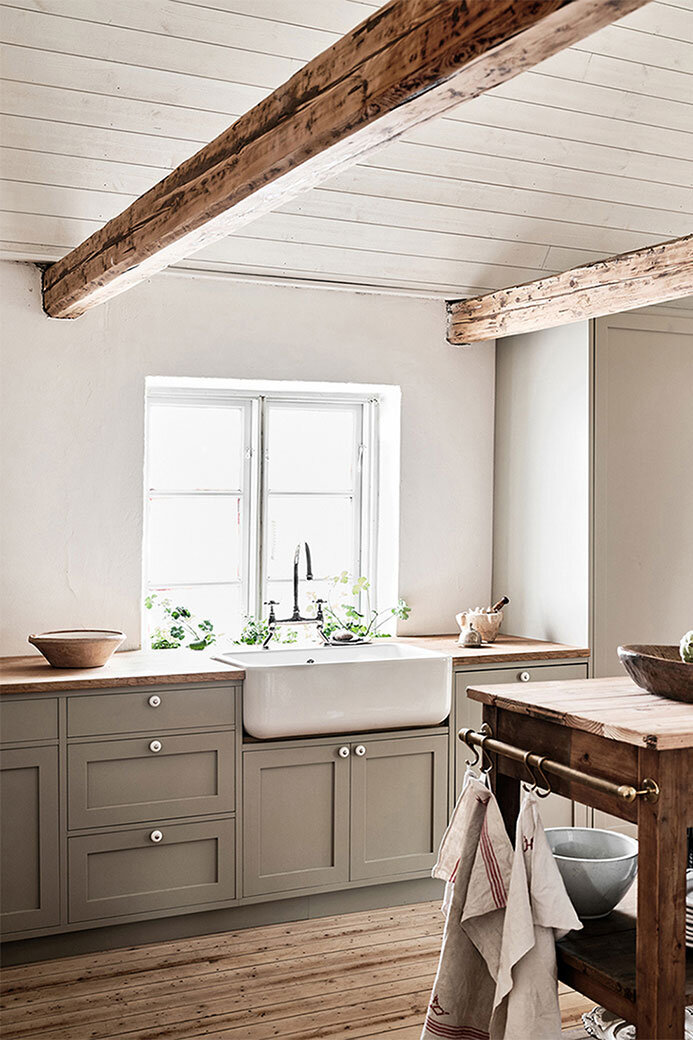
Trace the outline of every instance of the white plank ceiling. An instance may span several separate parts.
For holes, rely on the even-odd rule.
[[[387,146],[373,157],[191,258],[185,265],[250,276],[387,288],[452,297],[498,288],[693,231],[693,0],[656,1],[501,87]],[[67,252],[378,6],[358,0],[4,0],[0,3],[1,75],[0,256],[16,259],[53,260]]]

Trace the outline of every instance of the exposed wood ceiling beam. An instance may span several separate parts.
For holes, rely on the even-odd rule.
[[[448,303],[448,341],[455,345],[466,345],[499,337],[529,332],[664,302],[693,294],[693,234],[603,260],[539,280],[474,298]]]
[[[315,59],[211,142],[44,273],[44,308],[51,317],[73,318],[235,230],[336,173],[415,126],[506,81],[644,4],[644,0],[392,0]]]

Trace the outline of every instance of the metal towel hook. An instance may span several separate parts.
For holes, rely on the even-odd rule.
[[[551,786],[543,769],[543,764],[546,760],[547,756],[541,756],[536,763],[536,768],[543,784],[544,790],[541,790],[536,783],[534,789],[537,796],[543,798],[548,797],[552,792]]]
[[[485,757],[488,764],[486,767],[480,766],[480,771],[487,777],[489,777],[494,767],[494,762],[490,754],[485,745],[487,739],[489,739],[492,735],[491,727],[486,722],[480,727],[480,732],[484,734],[480,742],[480,745],[482,753],[482,762]]]
[[[532,790],[537,787],[537,782],[529,763],[529,759],[532,753],[531,751],[526,751],[522,757],[523,764],[530,778],[531,786],[529,786],[526,782],[522,785],[526,791]]]
[[[530,762],[533,753],[528,751],[523,754],[522,759],[524,765],[531,779],[531,787],[526,783],[523,785],[525,790],[534,792],[538,797],[543,798],[548,797],[552,792],[550,784],[543,769],[543,764],[546,760],[546,756],[540,756],[537,760],[534,767],[539,775],[543,789],[540,786]]]
[[[481,759],[477,746],[467,745],[472,750],[475,758],[471,761],[468,759],[464,760],[466,765],[469,769],[473,769],[478,766]]]

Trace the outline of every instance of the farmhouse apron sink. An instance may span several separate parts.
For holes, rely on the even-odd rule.
[[[435,725],[448,717],[451,704],[451,659],[441,652],[390,643],[349,647],[322,647],[298,649],[254,649],[233,651],[220,655],[215,659],[246,671],[243,696],[244,728],[253,736],[260,739]]]

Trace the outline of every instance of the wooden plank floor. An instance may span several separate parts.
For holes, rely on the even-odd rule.
[[[364,1040],[419,1040],[439,954],[443,923],[438,904],[428,903],[262,927],[7,968],[2,975],[1,1023],[3,1040],[112,1040],[123,1036],[130,1040],[223,1040],[267,1040],[278,1037],[303,1040],[360,1038]],[[562,986],[561,1002],[565,1039],[586,1036],[580,1025],[580,1014],[593,1004]]]

